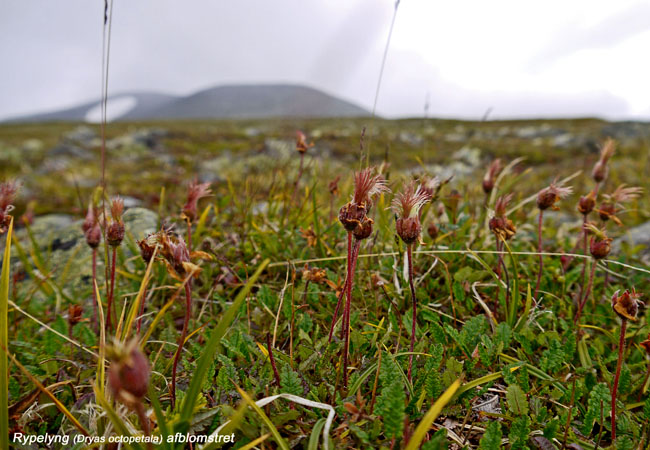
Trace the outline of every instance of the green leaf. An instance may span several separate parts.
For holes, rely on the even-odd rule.
[[[506,396],[508,407],[511,412],[516,415],[524,415],[528,413],[529,408],[528,401],[525,394],[521,388],[516,384],[511,384],[507,389]]]
[[[511,425],[509,436],[509,439],[511,443],[511,450],[525,449],[529,448],[526,446],[530,432],[531,419],[528,416],[522,415],[514,420]]]
[[[286,364],[282,369],[280,375],[281,391],[285,393],[293,394],[298,396],[303,395],[303,387],[299,375]]]
[[[479,443],[479,450],[500,450],[501,446],[502,434],[501,427],[500,423],[496,421],[492,421],[486,428],[485,432]]]

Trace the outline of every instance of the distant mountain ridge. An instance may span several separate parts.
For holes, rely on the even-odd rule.
[[[134,99],[134,106],[111,119],[114,120],[183,119],[277,118],[286,117],[320,118],[329,117],[361,117],[370,115],[369,111],[352,103],[307,86],[288,84],[266,84],[262,85],[223,85],[202,90],[187,96],[177,96],[160,93],[146,92],[121,93],[110,97],[108,103],[122,99]],[[10,119],[6,122],[73,121],[87,121],[90,112],[99,108],[99,100],[52,112],[34,114]]]

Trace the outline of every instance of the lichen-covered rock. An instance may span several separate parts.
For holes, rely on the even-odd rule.
[[[647,264],[650,264],[650,222],[645,223],[630,229],[626,233],[626,234],[614,240],[612,244],[612,252],[617,253],[625,246],[632,248],[639,246],[642,247],[638,254],[642,261]]]
[[[91,293],[92,253],[85,240],[81,227],[82,219],[76,220],[71,216],[56,214],[36,218],[30,228],[43,263],[41,269],[29,258],[30,270],[17,266],[24,277],[20,284],[21,289],[32,289],[37,279],[53,283],[65,295],[72,297]],[[123,215],[127,237],[118,250],[118,258],[123,261],[133,256],[137,249],[135,241],[141,239],[149,233],[156,231],[158,224],[158,216],[155,212],[142,208],[130,208]],[[103,284],[104,276],[104,244],[98,247],[97,264],[98,284]],[[31,255],[32,244],[25,229],[17,231],[17,235],[26,255]]]

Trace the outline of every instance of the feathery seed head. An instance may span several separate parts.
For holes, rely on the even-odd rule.
[[[599,160],[594,166],[592,172],[592,176],[594,180],[598,183],[604,181],[607,177],[609,169],[608,168],[608,162],[615,152],[616,144],[614,140],[609,137],[601,147],[601,151]]]
[[[488,194],[493,190],[495,184],[496,178],[503,169],[502,160],[498,159],[493,160],[485,174],[483,179],[482,186],[485,193]]]
[[[431,200],[431,194],[427,191],[423,190],[419,185],[416,189],[415,183],[411,182],[406,186],[402,192],[398,193],[392,203],[392,207],[393,211],[398,217],[396,221],[396,230],[401,239],[407,244],[411,244],[417,241],[421,233],[421,225],[419,215],[420,210],[424,204]]]
[[[389,192],[384,176],[380,174],[373,175],[373,168],[367,168],[355,174],[355,185],[352,202],[353,202],[359,205],[367,205],[368,209],[372,205],[372,201],[374,197],[384,192]]]
[[[194,221],[196,219],[198,202],[201,198],[207,197],[211,194],[210,183],[199,183],[198,179],[194,179],[188,186],[188,192],[186,204],[182,208],[182,216],[190,221]]]
[[[613,193],[608,195],[603,195],[607,200],[615,204],[621,204],[629,202],[639,197],[643,192],[643,188],[639,187],[629,187],[625,184],[620,184]]]

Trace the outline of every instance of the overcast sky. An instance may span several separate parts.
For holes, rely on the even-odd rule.
[[[516,0],[465,1],[401,0],[376,112],[385,117],[422,116],[427,92],[430,98],[429,116],[480,118],[489,107],[493,118],[552,116],[595,116],[618,119],[650,117],[650,2],[646,0],[548,0],[536,2]],[[371,109],[384,48],[394,8],[394,0],[191,0],[115,0],[110,67],[109,93],[145,90],[184,94],[223,83],[295,82],[319,88]],[[0,5],[0,118],[62,108],[100,96],[102,0],[3,0]]]

